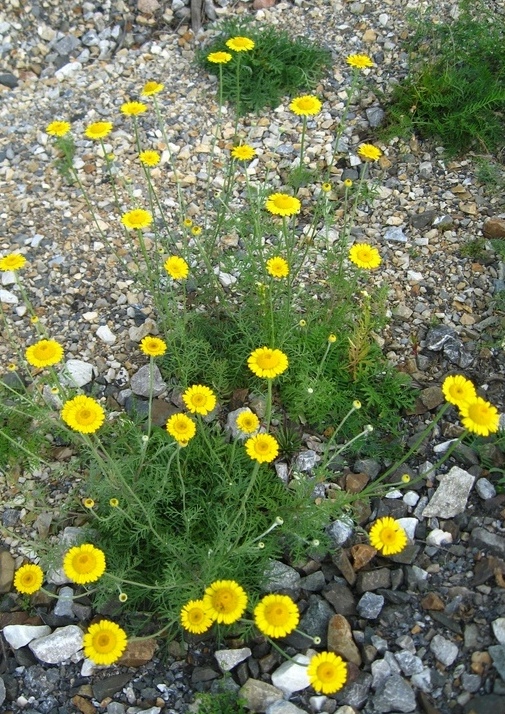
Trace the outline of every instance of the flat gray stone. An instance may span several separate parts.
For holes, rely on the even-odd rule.
[[[73,606],[73,598],[74,592],[72,588],[67,586],[61,588],[58,594],[58,598],[54,610],[54,614],[61,617],[75,618],[72,606]]]
[[[430,648],[437,660],[446,666],[452,665],[456,659],[459,653],[459,649],[454,643],[438,634],[431,639]]]
[[[492,627],[494,635],[497,640],[501,645],[505,645],[505,617],[500,617],[502,618],[498,618],[492,622]]]
[[[67,660],[76,653],[83,647],[83,631],[76,625],[69,625],[65,627],[57,628],[53,633],[35,640],[29,643],[29,647],[39,661],[51,664],[58,664]]]
[[[51,628],[46,625],[37,626],[31,625],[8,625],[3,628],[3,635],[12,648],[16,650],[27,645],[33,640],[51,634]]]
[[[222,672],[227,672],[232,670],[236,666],[251,656],[251,650],[247,647],[243,647],[245,648],[220,650],[213,653],[216,659]]]
[[[470,540],[470,546],[485,551],[502,558],[505,558],[505,538],[489,531],[482,527],[476,527],[471,531]]]
[[[389,712],[398,712],[407,713],[415,711],[416,707],[416,701],[415,694],[409,683],[398,674],[392,674],[386,681],[381,691],[375,695],[373,702],[376,712],[386,713]]]
[[[502,679],[505,680],[505,645],[494,645],[489,647],[488,651],[493,661],[493,665]]]
[[[271,561],[265,573],[266,582],[263,585],[263,590],[268,593],[276,592],[280,590],[299,590],[301,577],[299,573],[293,568],[279,561]]]
[[[441,477],[440,484],[430,501],[423,511],[423,517],[432,517],[451,518],[465,511],[469,495],[475,479],[473,475],[457,466],[453,466],[449,472]]]
[[[292,703],[284,700],[280,700],[275,702],[266,709],[266,714],[305,714],[305,710],[301,709]]]
[[[152,384],[150,377],[150,365],[147,364],[142,367],[131,377],[130,385],[134,394],[141,396],[148,397],[152,388],[152,396],[159,396],[167,389],[167,385],[163,380],[161,373],[157,365],[153,363],[152,370]]]
[[[307,666],[310,662],[310,658],[302,654],[298,654],[293,657],[293,660],[288,660],[282,663],[271,675],[271,681],[273,686],[281,690],[288,699],[293,693],[309,687],[310,683],[307,673]]]
[[[384,596],[376,594],[372,592],[366,592],[358,602],[357,607],[358,614],[365,619],[375,619],[379,616],[384,604]]]
[[[283,691],[274,686],[262,681],[249,678],[240,689],[238,694],[241,699],[245,700],[247,708],[254,712],[266,712],[267,708],[279,700],[283,700]]]
[[[354,531],[353,523],[343,520],[336,520],[328,526],[327,531],[328,535],[332,541],[333,544],[337,547],[343,546],[352,535]]]
[[[65,365],[66,368],[61,375],[62,383],[68,386],[79,388],[84,386],[92,381],[94,373],[94,369],[93,365],[82,360],[74,359],[68,359]]]

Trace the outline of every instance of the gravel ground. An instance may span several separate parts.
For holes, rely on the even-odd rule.
[[[148,299],[97,237],[86,205],[75,188],[66,186],[54,167],[54,152],[43,127],[56,117],[71,117],[76,137],[90,121],[114,118],[110,148],[129,176],[133,190],[143,185],[134,157],[131,124],[118,110],[149,79],[163,80],[167,90],[160,96],[171,145],[191,215],[197,216],[216,115],[215,81],[194,67],[194,47],[208,43],[217,30],[210,24],[194,39],[187,24],[188,8],[182,1],[164,2],[43,2],[27,5],[7,0],[0,17],[2,63],[0,67],[0,190],[3,200],[0,230],[0,254],[20,249],[30,262],[22,276],[40,319],[65,347],[67,356],[93,365],[95,378],[119,390],[144,362],[137,345],[155,317]],[[339,628],[355,664],[354,681],[336,697],[318,699],[294,689],[291,697],[268,714],[382,712],[505,712],[504,576],[505,572],[504,500],[472,450],[462,451],[447,464],[461,469],[452,475],[459,492],[471,477],[473,486],[454,515],[441,510],[425,517],[422,510],[439,485],[437,480],[374,504],[365,521],[387,513],[410,520],[414,544],[406,556],[359,572],[351,547],[360,543],[357,532],[336,533],[334,556],[285,574],[283,586],[298,598],[305,630],[331,638]],[[504,287],[504,269],[492,251],[478,259],[461,257],[461,246],[481,234],[484,222],[503,217],[503,203],[478,182],[472,157],[446,162],[439,147],[412,139],[382,145],[384,157],[372,171],[380,196],[358,215],[354,236],[379,245],[385,266],[374,279],[388,284],[389,326],[382,337],[389,360],[411,374],[423,392],[408,425],[414,434],[428,421],[438,399],[432,390],[450,370],[463,370],[502,411],[505,403],[501,317],[494,307],[494,294]],[[3,639],[0,655],[0,706],[2,711],[35,714],[99,713],[184,712],[196,691],[208,691],[222,677],[209,641],[205,647],[189,643],[187,653],[174,645],[105,671],[83,672],[79,656],[47,664],[26,647],[12,649]],[[401,42],[408,35],[406,12],[427,2],[281,2],[268,9],[252,10],[251,4],[220,2],[215,8],[217,16],[250,15],[315,40],[332,49],[335,69],[316,92],[325,100],[307,153],[312,162],[330,155],[335,118],[342,112],[349,73],[344,57],[353,52],[370,53],[376,64],[344,135],[349,150],[346,165],[336,171],[335,178],[357,178],[356,147],[373,139],[380,94],[405,74],[408,61]],[[283,169],[292,166],[300,131],[286,101],[274,111],[244,120],[244,133],[259,152],[249,175],[261,181],[270,162],[281,153]],[[0,626],[23,623],[73,626],[91,615],[89,602],[62,614],[42,599],[32,620],[18,610],[19,600],[10,591],[11,554],[2,551]],[[104,168],[89,141],[77,139],[78,171],[118,252],[123,249],[109,188],[103,181]],[[44,474],[22,474],[14,487],[0,471],[2,524],[33,534],[31,494]],[[233,670],[233,682],[275,681],[280,661],[260,640],[252,646],[252,656]],[[34,333],[14,285],[2,275],[2,308],[23,345]],[[153,173],[169,219],[176,225],[174,172],[167,161]],[[421,461],[432,461],[455,432],[450,420],[443,423],[421,455]],[[48,484],[53,511],[78,483],[69,478]],[[157,127],[143,122],[146,140],[161,151],[166,148]],[[371,462],[352,464],[351,473],[371,477],[384,465]],[[457,4],[444,0],[437,4],[438,20],[454,14]],[[14,358],[6,339],[0,343],[0,364],[5,368]],[[328,620],[336,615],[348,619],[348,631],[341,621],[328,632]],[[6,544],[20,563],[20,544],[7,538]],[[287,641],[290,654],[305,650],[302,642]],[[104,325],[117,337],[113,344],[100,337]],[[223,126],[224,140],[233,137],[232,117]],[[491,456],[496,466],[503,466],[503,455],[496,449]],[[438,529],[447,534],[443,546],[434,534]],[[412,464],[414,477],[424,467]],[[7,693],[2,704],[2,680]]]

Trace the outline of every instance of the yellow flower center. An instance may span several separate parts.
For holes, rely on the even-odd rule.
[[[92,571],[96,567],[96,562],[94,557],[86,553],[82,553],[77,556],[74,561],[74,567],[77,572],[82,573],[88,573]]]
[[[23,575],[21,579],[21,584],[24,586],[31,586],[35,581],[35,577],[33,573],[28,572]]]
[[[113,650],[116,644],[116,640],[112,633],[106,632],[101,632],[93,639],[93,644],[96,650],[101,653],[107,653]]]
[[[213,597],[212,602],[215,609],[220,612],[231,612],[235,608],[236,604],[236,599],[234,594],[231,590],[227,589],[222,589],[216,593]]]
[[[397,533],[395,529],[388,527],[386,527],[381,530],[380,538],[382,542],[388,545],[395,543]]]
[[[192,625],[197,625],[202,622],[204,618],[204,611],[198,608],[192,608],[188,613],[188,619]]]
[[[267,607],[265,610],[265,618],[271,625],[275,626],[279,626],[284,625],[289,618],[289,613],[286,608],[280,604],[276,604],[272,607]]]
[[[277,356],[272,352],[265,352],[258,356],[257,361],[258,366],[263,369],[271,369],[276,367],[279,363]]]
[[[328,683],[332,681],[335,675],[335,667],[330,663],[324,661],[317,669],[317,675],[320,681],[324,682],[328,682]]]
[[[283,209],[287,209],[291,208],[291,201],[292,201],[291,197],[287,196],[279,195],[281,196],[277,196],[274,200],[274,203],[278,208]]]
[[[489,420],[489,411],[487,405],[478,403],[473,404],[469,407],[468,414],[469,418],[477,424],[482,425],[487,425]]]

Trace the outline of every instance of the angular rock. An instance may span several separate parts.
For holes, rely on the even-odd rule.
[[[358,602],[357,607],[358,614],[365,619],[375,619],[379,616],[384,604],[384,597],[371,592],[366,592]]]
[[[119,674],[97,681],[92,684],[93,695],[96,700],[100,702],[107,697],[111,697],[118,692],[122,690],[125,685],[132,679],[133,674],[129,673],[130,674]]]
[[[486,219],[482,227],[482,231],[485,238],[490,239],[494,239],[505,238],[505,218],[500,218],[492,217]]]
[[[76,625],[69,625],[65,627],[57,628],[53,633],[37,639],[29,643],[29,647],[38,660],[50,664],[58,664],[67,660],[76,653],[83,647],[83,631]]]
[[[398,242],[403,243],[407,243],[407,238],[403,231],[400,227],[390,227],[385,231],[384,235],[384,239],[388,241]]]
[[[489,531],[482,527],[476,527],[471,531],[470,540],[470,546],[488,552],[501,558],[505,558],[505,538]]]
[[[73,599],[74,592],[72,588],[66,586],[61,588],[58,594],[58,599],[54,608],[54,614],[60,617],[65,617],[73,619],[75,618],[73,610]]]
[[[253,712],[266,712],[268,707],[278,701],[283,699],[283,691],[274,686],[262,681],[249,678],[238,692],[238,696],[246,702],[245,706]]]
[[[412,676],[414,674],[418,674],[422,672],[424,668],[421,658],[404,649],[403,651],[395,653],[395,658],[399,665],[404,675],[408,677]]]
[[[392,674],[386,681],[382,690],[376,694],[373,700],[375,711],[383,713],[392,712],[398,712],[407,713],[415,711],[416,707],[416,700],[414,692],[409,683],[398,674]]]
[[[157,647],[156,640],[154,639],[146,639],[148,640],[130,641],[127,646],[121,657],[117,662],[117,665],[129,667],[139,667],[150,661],[153,657]]]
[[[364,567],[374,558],[377,553],[377,550],[371,546],[367,544],[357,544],[352,546],[350,551],[353,559],[353,566],[356,572],[357,571]]]
[[[117,338],[110,329],[107,325],[102,325],[96,330],[96,334],[98,338],[108,345],[112,345],[116,342]]]
[[[320,592],[324,588],[326,584],[326,580],[324,574],[320,569],[315,572],[310,574],[305,577],[301,578],[300,583],[301,589],[310,592]]]
[[[344,545],[352,535],[354,531],[353,524],[350,522],[342,519],[334,521],[327,529],[327,532],[332,542],[336,547],[340,547]]]
[[[92,381],[94,373],[94,369],[93,365],[82,360],[74,359],[68,359],[65,365],[65,369],[60,376],[62,383],[68,386],[79,388],[84,386]]]
[[[458,656],[459,652],[457,645],[437,633],[432,639],[430,643],[430,648],[437,660],[445,666],[449,666],[452,665]]]
[[[325,647],[326,642],[328,622],[334,613],[328,603],[317,595],[311,595],[308,602],[308,606],[300,620],[299,629],[311,638],[316,637],[321,637],[321,647]],[[311,644],[309,639],[305,636],[297,632],[293,632],[288,638],[289,645],[300,648],[306,647]]]
[[[372,688],[376,691],[381,690],[386,681],[393,673],[389,664],[386,660],[382,659],[383,660],[376,660],[371,664],[372,676]]]
[[[359,667],[362,663],[361,656],[352,636],[351,626],[344,616],[337,614],[332,617],[328,625],[327,638],[327,650],[341,656],[344,660],[352,662]]]
[[[151,365],[147,364],[140,368],[131,378],[130,386],[134,394],[145,397],[149,397],[152,389],[152,394],[156,397],[162,394],[167,389],[167,385],[163,380],[160,370],[156,364],[152,364],[152,380],[150,376]]]
[[[452,534],[444,531],[440,529],[433,529],[426,537],[426,544],[431,546],[435,546],[439,547],[443,545],[448,545],[452,543],[453,539]]]
[[[497,640],[501,645],[505,645],[505,617],[500,617],[492,622],[492,627],[494,635]]]
[[[339,701],[352,707],[358,710],[360,710],[369,699],[369,694],[372,681],[372,676],[368,673],[364,672],[360,672],[356,680],[349,683],[339,692]]]
[[[463,513],[466,507],[469,495],[475,479],[473,475],[457,466],[453,466],[447,474],[441,476],[440,484],[430,501],[423,511],[423,517],[432,517],[451,518],[458,514]]]
[[[326,600],[331,603],[331,604],[337,613],[345,616],[354,615],[356,612],[356,606],[354,596],[351,590],[344,583],[330,582],[322,593]]]
[[[251,650],[247,647],[237,649],[228,649],[216,651],[214,655],[222,672],[226,672],[230,671],[239,664],[251,656]]]
[[[360,594],[376,590],[381,588],[388,589],[391,587],[391,574],[389,568],[379,568],[379,569],[368,571],[363,571],[358,574],[356,585],[357,592]]]
[[[310,662],[310,658],[302,654],[298,654],[293,657],[293,661],[291,660],[283,662],[278,669],[271,673],[271,677],[272,685],[282,691],[287,699],[295,692],[299,691],[308,687],[310,683],[307,673],[307,666]]]
[[[505,680],[505,645],[494,645],[488,648],[489,656],[491,656],[493,665],[502,679]]]
[[[295,569],[279,561],[271,561],[265,573],[265,577],[266,581],[263,585],[263,590],[268,593],[271,593],[283,590],[290,590],[299,591],[301,576]]]
[[[2,550],[0,553],[0,594],[11,592],[10,591],[12,587],[15,569],[15,561],[10,552],[6,550]]]
[[[51,628],[45,625],[36,626],[30,625],[6,625],[3,630],[3,635],[12,648],[16,650],[27,645],[33,640],[51,634]]]
[[[296,457],[295,464],[295,468],[299,471],[304,472],[308,472],[312,470],[322,458],[313,450],[307,450],[302,452]]]
[[[6,698],[6,689],[4,681],[2,677],[0,677],[0,707],[2,706]]]

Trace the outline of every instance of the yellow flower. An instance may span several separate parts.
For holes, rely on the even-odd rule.
[[[375,145],[365,143],[361,145],[358,149],[358,153],[360,157],[366,160],[372,161],[376,161],[382,156],[382,152],[379,148],[374,146]]]
[[[350,179],[345,179],[343,182],[345,188],[351,188],[353,184],[353,181]]]
[[[326,182],[322,184],[321,188],[323,192],[327,193],[331,191],[331,187],[332,189],[331,183]]]
[[[216,404],[216,397],[212,390],[206,386],[200,385],[193,385],[186,390],[182,396],[184,402],[187,408],[190,412],[200,414],[205,416],[215,408]]]
[[[116,498],[111,498],[109,501],[109,505],[114,508],[118,507],[119,505],[119,500]]]
[[[245,446],[247,454],[252,460],[256,460],[260,463],[268,463],[274,460],[277,456],[279,452],[279,445],[275,438],[269,434],[258,434],[250,438],[245,442]]]
[[[310,116],[318,114],[321,111],[322,105],[321,101],[315,96],[311,95],[303,95],[292,100],[289,107],[297,116]]]
[[[57,341],[43,339],[28,347],[25,352],[25,357],[29,364],[35,367],[40,368],[51,366],[61,361],[64,353],[63,348]]]
[[[232,56],[230,53],[223,51],[220,51],[211,53],[207,56],[207,60],[212,63],[221,64],[227,63],[232,60]]]
[[[16,570],[13,583],[17,591],[23,594],[31,595],[32,594],[39,590],[43,583],[44,575],[41,567],[34,564],[25,564]]]
[[[442,385],[442,390],[446,401],[461,408],[466,403],[474,400],[477,396],[475,388],[472,382],[461,375],[454,375],[446,378]]]
[[[346,682],[348,674],[347,665],[341,657],[331,652],[322,652],[313,656],[307,668],[307,674],[311,684],[316,691],[325,694],[332,694],[337,692],[343,687]]]
[[[102,620],[97,623],[91,625],[85,634],[83,639],[84,655],[98,665],[109,665],[114,663],[120,658],[127,646],[127,637],[126,632],[115,623],[108,620]]]
[[[254,41],[249,38],[241,36],[237,36],[227,40],[225,44],[228,48],[233,50],[237,52],[246,51],[252,50],[255,46]]]
[[[255,623],[259,630],[268,637],[277,638],[285,637],[295,629],[299,621],[299,611],[297,605],[289,596],[277,594],[269,594],[264,597],[254,609],[254,617]]]
[[[120,111],[127,116],[137,116],[142,114],[146,112],[148,108],[146,104],[136,101],[132,101],[121,104]]]
[[[85,508],[91,509],[94,507],[95,503],[95,501],[91,498],[86,498],[84,499],[83,500],[83,504]]]
[[[207,610],[211,619],[219,623],[231,624],[240,618],[244,612],[247,606],[247,595],[243,588],[236,582],[231,580],[214,581],[210,586],[206,588],[203,600],[204,606]]]
[[[139,230],[147,227],[152,224],[153,219],[152,214],[148,211],[144,209],[135,209],[122,215],[121,221],[126,228],[132,230]]]
[[[353,403],[353,407],[356,411],[357,410],[361,409],[362,406],[361,401],[357,400],[354,400]]]
[[[159,153],[153,150],[147,150],[139,153],[139,159],[144,166],[153,167],[159,164],[161,158]]]
[[[141,340],[140,344],[140,348],[143,353],[148,356],[153,357],[161,356],[167,351],[167,346],[165,342],[160,338],[152,336],[146,336]]]
[[[185,218],[183,222],[183,226],[189,228],[193,225],[193,223],[192,219],[188,217],[189,218]]]
[[[283,216],[290,216],[299,213],[301,209],[301,204],[298,198],[282,193],[275,193],[268,196],[265,206],[268,211],[273,214]]]
[[[471,432],[483,436],[487,436],[498,431],[500,418],[496,407],[487,401],[480,397],[476,397],[475,399],[460,405],[461,418],[463,426]]]
[[[248,365],[252,372],[258,377],[271,379],[283,373],[288,367],[289,362],[287,356],[281,350],[265,347],[261,347],[252,352],[248,359]]]
[[[377,520],[372,526],[369,533],[370,544],[383,555],[394,555],[401,552],[406,547],[408,540],[405,531],[397,522],[394,518],[387,516]]]
[[[307,323],[305,319],[300,319],[298,325],[303,328],[307,326]]]
[[[232,148],[231,153],[232,157],[238,160],[250,160],[256,155],[256,150],[251,146],[246,144],[242,144]]]
[[[153,81],[149,81],[145,83],[145,84],[141,92],[141,96],[151,96],[156,94],[160,92],[164,89],[164,84]]]
[[[200,235],[202,231],[202,228],[196,225],[191,228],[191,233],[196,236]]]
[[[411,476],[408,474],[406,473],[401,476],[401,481],[404,483],[409,483],[411,480]]]
[[[65,402],[61,414],[61,418],[69,427],[75,431],[85,434],[93,433],[99,429],[105,420],[105,413],[102,407],[97,401],[90,397],[83,395],[79,395]]]
[[[65,555],[63,561],[63,570],[65,574],[69,579],[78,584],[85,584],[96,581],[104,574],[106,567],[105,555],[103,551],[90,544],[81,544],[83,545],[72,547]]]
[[[257,431],[260,424],[259,419],[256,414],[249,410],[243,410],[236,418],[236,426],[242,433],[247,434],[251,434]]]
[[[9,365],[8,363],[7,369],[12,372],[17,370],[17,365],[14,363],[10,363]]]
[[[193,438],[196,432],[196,426],[192,419],[189,418],[186,414],[180,413],[176,413],[169,418],[166,424],[166,430],[176,441],[182,445],[187,445],[188,441]]]
[[[33,324],[37,324],[39,321],[39,317],[36,315],[32,315],[30,319],[30,322]]]
[[[124,592],[120,592],[118,598],[118,600],[122,603],[126,602],[128,599],[128,595]]]
[[[189,266],[183,258],[176,256],[171,256],[165,261],[164,266],[165,269],[172,279],[176,280],[180,280],[184,279],[188,276],[189,270]]]
[[[66,135],[70,131],[71,127],[70,123],[66,121],[55,120],[48,125],[45,130],[47,134],[58,137],[62,137]]]
[[[289,272],[289,267],[287,261],[281,257],[277,256],[271,258],[267,261],[266,266],[267,271],[272,277],[280,279],[288,276]]]
[[[26,258],[22,254],[16,253],[12,253],[0,259],[0,271],[16,271],[23,267],[27,263]]]
[[[361,54],[355,54],[349,55],[346,59],[346,61],[350,66],[358,69],[362,69],[369,68],[373,66],[373,62],[369,56]]]
[[[337,338],[335,334],[334,333],[330,333],[330,334],[328,337],[328,341],[330,344],[334,344],[336,342]]]
[[[94,140],[98,140],[104,138],[111,132],[113,127],[112,123],[104,121],[99,121],[91,124],[85,129],[84,133],[87,138]]]
[[[201,634],[207,631],[212,626],[213,621],[205,605],[203,600],[191,600],[181,609],[180,617],[182,626],[188,631],[193,634]]]
[[[362,269],[366,269],[368,270],[377,268],[381,262],[379,251],[375,248],[366,243],[356,243],[349,249],[349,259],[357,266]]]

